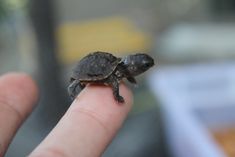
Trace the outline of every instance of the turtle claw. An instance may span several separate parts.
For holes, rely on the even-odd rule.
[[[74,100],[77,96],[81,89],[82,89],[86,86],[81,85],[81,84],[78,80],[74,80],[69,86],[68,88],[68,92],[71,99],[72,100]]]
[[[71,100],[74,100],[75,99],[77,95],[75,91],[70,91],[72,90],[68,88],[69,98],[70,96]]]
[[[124,103],[125,101],[123,97],[121,96],[116,97],[118,98],[114,98],[120,103]]]

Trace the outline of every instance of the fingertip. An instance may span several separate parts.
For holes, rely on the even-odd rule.
[[[26,73],[10,72],[0,77],[1,83],[0,85],[1,89],[4,89],[4,91],[1,91],[0,94],[2,98],[8,101],[7,103],[16,109],[23,117],[24,118],[31,112],[36,103],[38,99],[38,95],[39,91],[35,81],[27,74]]]
[[[132,105],[133,101],[133,97],[132,92],[124,83],[121,83],[119,87],[119,90],[120,94],[124,99],[124,103],[121,103],[116,100],[115,99],[112,90],[112,88],[108,86],[98,85],[88,84],[85,89],[80,92],[80,93],[76,98],[73,103],[74,104],[80,103],[84,101],[84,100],[87,101],[87,100],[92,102],[93,103],[101,102],[105,103],[105,102],[118,105]]]
[[[83,90],[81,92],[72,104],[69,110],[76,113],[79,112],[84,112],[84,111],[95,115],[99,122],[100,121],[106,128],[112,134],[114,134],[120,127],[122,123],[131,109],[133,102],[133,96],[131,90],[127,88],[126,84],[121,83],[119,91],[120,91],[120,95],[124,98],[125,103],[121,103],[115,100],[112,90],[112,88],[108,86],[96,85],[89,85]]]
[[[132,92],[122,83],[121,82],[119,89],[120,94],[124,99],[124,103],[121,103],[116,100],[115,99],[112,90],[112,88],[108,86],[96,85],[89,85],[82,91],[81,92],[72,104],[72,105],[71,109],[76,108],[85,108],[96,112],[101,114],[105,116],[107,114],[113,114],[121,112],[124,114],[128,113],[132,106],[133,100]]]

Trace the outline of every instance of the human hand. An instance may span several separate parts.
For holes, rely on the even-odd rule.
[[[59,122],[55,127],[36,149],[28,157],[42,157],[46,156],[55,157],[72,157],[76,156],[89,157],[97,157],[102,155],[102,154],[121,126],[132,106],[132,93],[122,84],[120,87],[120,93],[125,99],[125,104],[119,104],[114,100],[111,88],[103,86],[88,85],[79,95]],[[32,111],[38,99],[38,90],[34,81],[28,76],[24,74],[10,73],[11,74],[6,74],[0,77],[0,152],[0,156],[4,155],[17,130],[23,122]]]

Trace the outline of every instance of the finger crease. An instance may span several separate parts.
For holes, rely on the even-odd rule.
[[[59,157],[64,157],[68,156],[63,150],[59,148],[50,147],[48,148],[43,149],[43,151],[33,152],[33,154],[31,154],[35,157],[44,157],[48,156]]]
[[[17,117],[21,120],[23,120],[24,119],[22,114],[15,108],[14,109],[13,105],[6,101],[6,98],[2,97],[0,97],[0,106],[2,106],[10,111],[14,112]]]
[[[102,119],[105,119],[101,117],[104,117],[98,114],[98,113],[85,108],[79,107],[76,109],[74,110],[78,110],[75,112],[79,112],[84,114],[88,116],[94,120],[100,125],[101,125],[101,127],[107,132],[105,133],[109,133],[109,130],[107,126],[106,128],[106,126]]]

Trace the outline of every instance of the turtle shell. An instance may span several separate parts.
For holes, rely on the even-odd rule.
[[[77,79],[81,81],[95,81],[102,80],[106,78],[112,74],[121,60],[121,58],[118,58],[109,53],[105,52],[94,52],[84,57],[77,65],[73,71],[72,78],[73,79]]]

